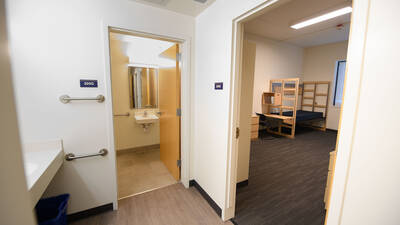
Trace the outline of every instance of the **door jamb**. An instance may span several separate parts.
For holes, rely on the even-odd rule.
[[[116,155],[114,132],[112,100],[111,77],[110,45],[109,44],[109,29],[114,28],[121,29],[135,35],[177,42],[182,46],[181,63],[181,109],[180,128],[181,132],[180,143],[181,147],[180,151],[181,157],[181,183],[187,188],[189,188],[190,172],[190,154],[192,146],[192,99],[193,95],[192,90],[194,90],[192,81],[191,68],[191,37],[185,35],[175,34],[169,34],[143,30],[143,28],[138,28],[130,26],[131,25],[113,23],[109,21],[102,21],[101,31],[103,36],[104,64],[105,98],[105,105],[107,113],[107,118],[108,148],[111,154],[110,155],[114,167],[112,182],[114,182],[113,199],[112,197],[114,211],[118,209],[117,180]]]
[[[337,151],[337,158],[334,172],[332,190],[326,215],[325,224],[340,224],[351,159],[355,129],[362,77],[363,57],[365,51],[365,47],[370,0],[353,0],[353,7],[352,20],[349,40],[346,73],[343,98],[340,116],[338,137],[336,147]],[[238,156],[238,139],[235,138],[235,129],[239,126],[240,106],[242,47],[244,31],[243,30],[243,23],[252,18],[268,7],[279,1],[281,3],[286,0],[266,0],[261,4],[238,17],[233,20],[232,25],[232,56],[230,94],[229,125],[228,148],[227,171],[227,178],[225,196],[225,205],[222,215],[223,219],[227,220],[234,217],[235,213],[237,164]]]

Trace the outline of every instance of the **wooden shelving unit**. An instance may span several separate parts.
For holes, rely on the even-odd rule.
[[[330,82],[326,81],[307,81],[300,84],[300,78],[292,78],[288,79],[271,80],[269,88],[270,92],[264,92],[262,96],[262,113],[267,117],[278,120],[279,124],[276,131],[267,127],[267,132],[291,138],[295,137],[296,120],[297,114],[299,96],[301,96],[301,101],[299,106],[301,110],[306,111],[315,112],[315,109],[323,109],[323,123],[322,127],[311,126],[311,127],[326,131],[326,121],[328,109]],[[325,97],[326,99],[323,104],[317,104],[316,97]],[[320,88],[321,85],[326,85],[326,92],[317,92]],[[282,132],[282,128],[286,128],[290,129],[290,134]],[[283,115],[285,111],[291,111],[292,116]]]
[[[304,92],[310,92],[311,94],[312,95],[307,95],[304,93],[302,94],[301,105],[301,110],[305,110],[314,112],[316,108],[320,108],[323,109],[324,118],[323,122],[322,127],[318,127],[312,126],[311,127],[321,130],[325,131],[326,129],[326,120],[328,112],[329,94],[330,86],[330,82],[328,81],[305,81],[304,83],[303,81]],[[316,97],[324,97],[326,98],[324,102],[324,104],[318,104],[316,100]],[[321,86],[325,86],[326,92],[322,93],[321,92],[317,92]]]
[[[267,129],[268,132],[292,138],[294,138],[295,133],[296,117],[297,106],[298,102],[299,90],[299,78],[293,78],[289,79],[270,80],[270,92],[263,93],[262,100],[262,107],[264,115],[270,118],[278,119],[279,121],[278,131],[274,131],[268,128]],[[291,133],[287,134],[282,132],[282,127],[291,129]],[[292,116],[284,116],[283,113],[285,111],[291,111],[293,112]]]

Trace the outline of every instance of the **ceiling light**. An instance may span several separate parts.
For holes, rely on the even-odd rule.
[[[296,24],[292,25],[291,28],[295,29],[299,29],[324,21],[352,12],[352,7],[348,6],[343,8],[342,8],[316,17],[312,18]]]

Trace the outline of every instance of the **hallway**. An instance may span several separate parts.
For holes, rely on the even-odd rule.
[[[69,225],[232,225],[232,222],[223,222],[195,188],[186,189],[181,183],[175,184],[149,192],[120,200],[118,211],[111,211],[71,223]]]

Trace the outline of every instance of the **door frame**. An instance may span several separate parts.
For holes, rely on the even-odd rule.
[[[109,29],[111,28],[123,30],[138,36],[167,40],[179,43],[182,48],[181,51],[181,120],[180,128],[181,132],[180,142],[181,166],[181,177],[180,182],[187,188],[189,188],[190,172],[190,154],[192,147],[192,122],[193,96],[194,84],[193,84],[191,60],[191,37],[184,35],[159,31],[160,30],[155,31],[150,29],[143,29],[143,27],[136,27],[129,23],[125,24],[118,23],[103,20],[101,26],[101,32],[103,36],[104,58],[104,66],[105,105],[107,113],[107,124],[108,148],[110,152],[109,156],[114,158],[112,160],[114,172],[113,182],[114,182],[113,206],[114,210],[118,210],[118,196],[117,192],[118,188],[117,182],[116,151],[115,147],[113,113],[112,102],[111,69],[109,37]]]
[[[355,128],[359,102],[360,91],[363,71],[364,57],[369,11],[370,0],[353,0],[353,8],[348,46],[347,63],[345,80],[343,98],[339,122],[338,135],[336,146],[337,152],[336,164],[333,175],[332,189],[325,219],[325,224],[340,224],[341,220],[343,206],[353,146],[353,139],[355,132]],[[236,195],[236,181],[238,154],[238,139],[235,138],[236,128],[239,127],[240,109],[240,105],[242,49],[244,37],[243,23],[274,7],[270,6],[285,3],[287,0],[266,0],[256,7],[237,17],[232,22],[232,59],[231,70],[229,124],[227,170],[227,179],[225,195],[225,207],[223,210],[223,219],[226,220],[234,217],[235,213]]]

